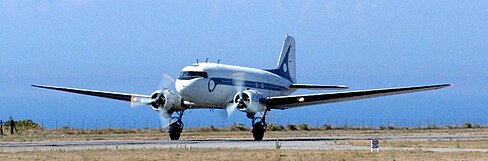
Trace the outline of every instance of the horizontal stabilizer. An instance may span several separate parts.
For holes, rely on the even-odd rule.
[[[325,85],[307,84],[293,84],[289,86],[291,87],[290,88],[300,89],[317,90],[337,90],[348,89],[349,87],[341,85]]]

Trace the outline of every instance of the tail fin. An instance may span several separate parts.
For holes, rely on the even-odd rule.
[[[269,70],[268,71],[283,77],[289,80],[294,83],[296,83],[296,66],[295,59],[296,61],[295,46],[295,41],[293,37],[287,35],[282,48],[279,60],[278,61],[277,66],[275,69]]]

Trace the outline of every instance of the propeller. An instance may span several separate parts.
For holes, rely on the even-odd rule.
[[[160,119],[161,123],[161,129],[167,128],[167,127],[173,123],[173,119],[169,119],[168,123],[164,124],[162,123],[164,123],[164,119]]]
[[[175,81],[175,79],[171,76],[168,74],[164,73],[163,72],[162,79],[159,84],[159,89],[170,89],[168,88],[172,85],[174,85]]]
[[[238,104],[236,103],[229,103],[226,108],[227,112],[227,118],[231,118],[230,117],[237,108]]]
[[[131,103],[131,107],[133,107],[141,105],[148,105],[154,103],[158,104],[158,111],[161,124],[161,128],[164,128],[168,126],[172,123],[171,114],[164,108],[160,105],[164,105],[165,101],[165,98],[163,98],[163,92],[168,89],[171,84],[174,84],[175,80],[174,78],[169,75],[165,73],[163,73],[162,78],[159,84],[158,89],[160,89],[156,97],[154,98],[148,98],[145,96],[132,95],[130,103]],[[169,124],[166,124],[162,123],[166,120],[168,120]]]
[[[160,105],[164,105],[165,102],[164,98],[162,98],[163,91],[169,89],[167,88],[171,85],[169,84],[174,84],[175,80],[174,78],[169,75],[163,72],[162,79],[159,84],[159,89],[161,89],[156,98]],[[161,106],[159,106],[158,110],[161,123],[161,129],[163,129],[168,126],[172,123],[171,115],[166,109]],[[163,125],[164,120],[168,120],[168,124]]]
[[[233,83],[236,89],[236,90],[239,94],[238,100],[232,100],[232,103],[229,103],[226,108],[227,112],[227,120],[233,114],[239,105],[239,104],[244,103],[243,96],[243,92],[245,87],[244,84],[245,78],[244,80],[245,74],[246,73],[241,72],[237,72],[232,74],[233,79],[234,83]]]

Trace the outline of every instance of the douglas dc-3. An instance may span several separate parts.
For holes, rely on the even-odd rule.
[[[172,120],[168,130],[171,140],[179,140],[183,127],[182,117],[184,111],[189,109],[210,108],[227,109],[227,116],[236,110],[246,113],[248,118],[252,120],[252,133],[255,140],[262,140],[267,126],[265,117],[267,112],[274,109],[284,109],[300,107],[310,105],[331,103],[361,99],[414,92],[439,89],[452,85],[450,84],[443,84],[366,90],[311,94],[295,95],[289,95],[298,89],[321,90],[331,90],[348,89],[348,86],[334,85],[298,84],[296,76],[295,41],[293,37],[287,35],[284,42],[276,68],[268,70],[214,63],[196,63],[183,68],[179,77],[175,82],[176,91],[165,89],[157,90],[150,95],[131,94],[81,89],[40,85],[31,85],[35,87],[62,91],[94,96],[125,101],[135,104],[150,105],[153,110],[160,112],[162,116]]]

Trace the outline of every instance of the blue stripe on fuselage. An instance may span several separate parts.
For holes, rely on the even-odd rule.
[[[278,91],[283,91],[288,89],[288,88],[281,86],[273,84],[263,82],[251,81],[244,80],[243,84],[244,88],[249,88],[260,89]],[[227,78],[222,78],[214,77],[216,78],[211,78],[209,79],[208,88],[209,92],[212,92],[218,85],[237,86],[237,82],[242,81],[242,80],[231,79]],[[211,83],[213,80],[213,84]]]

